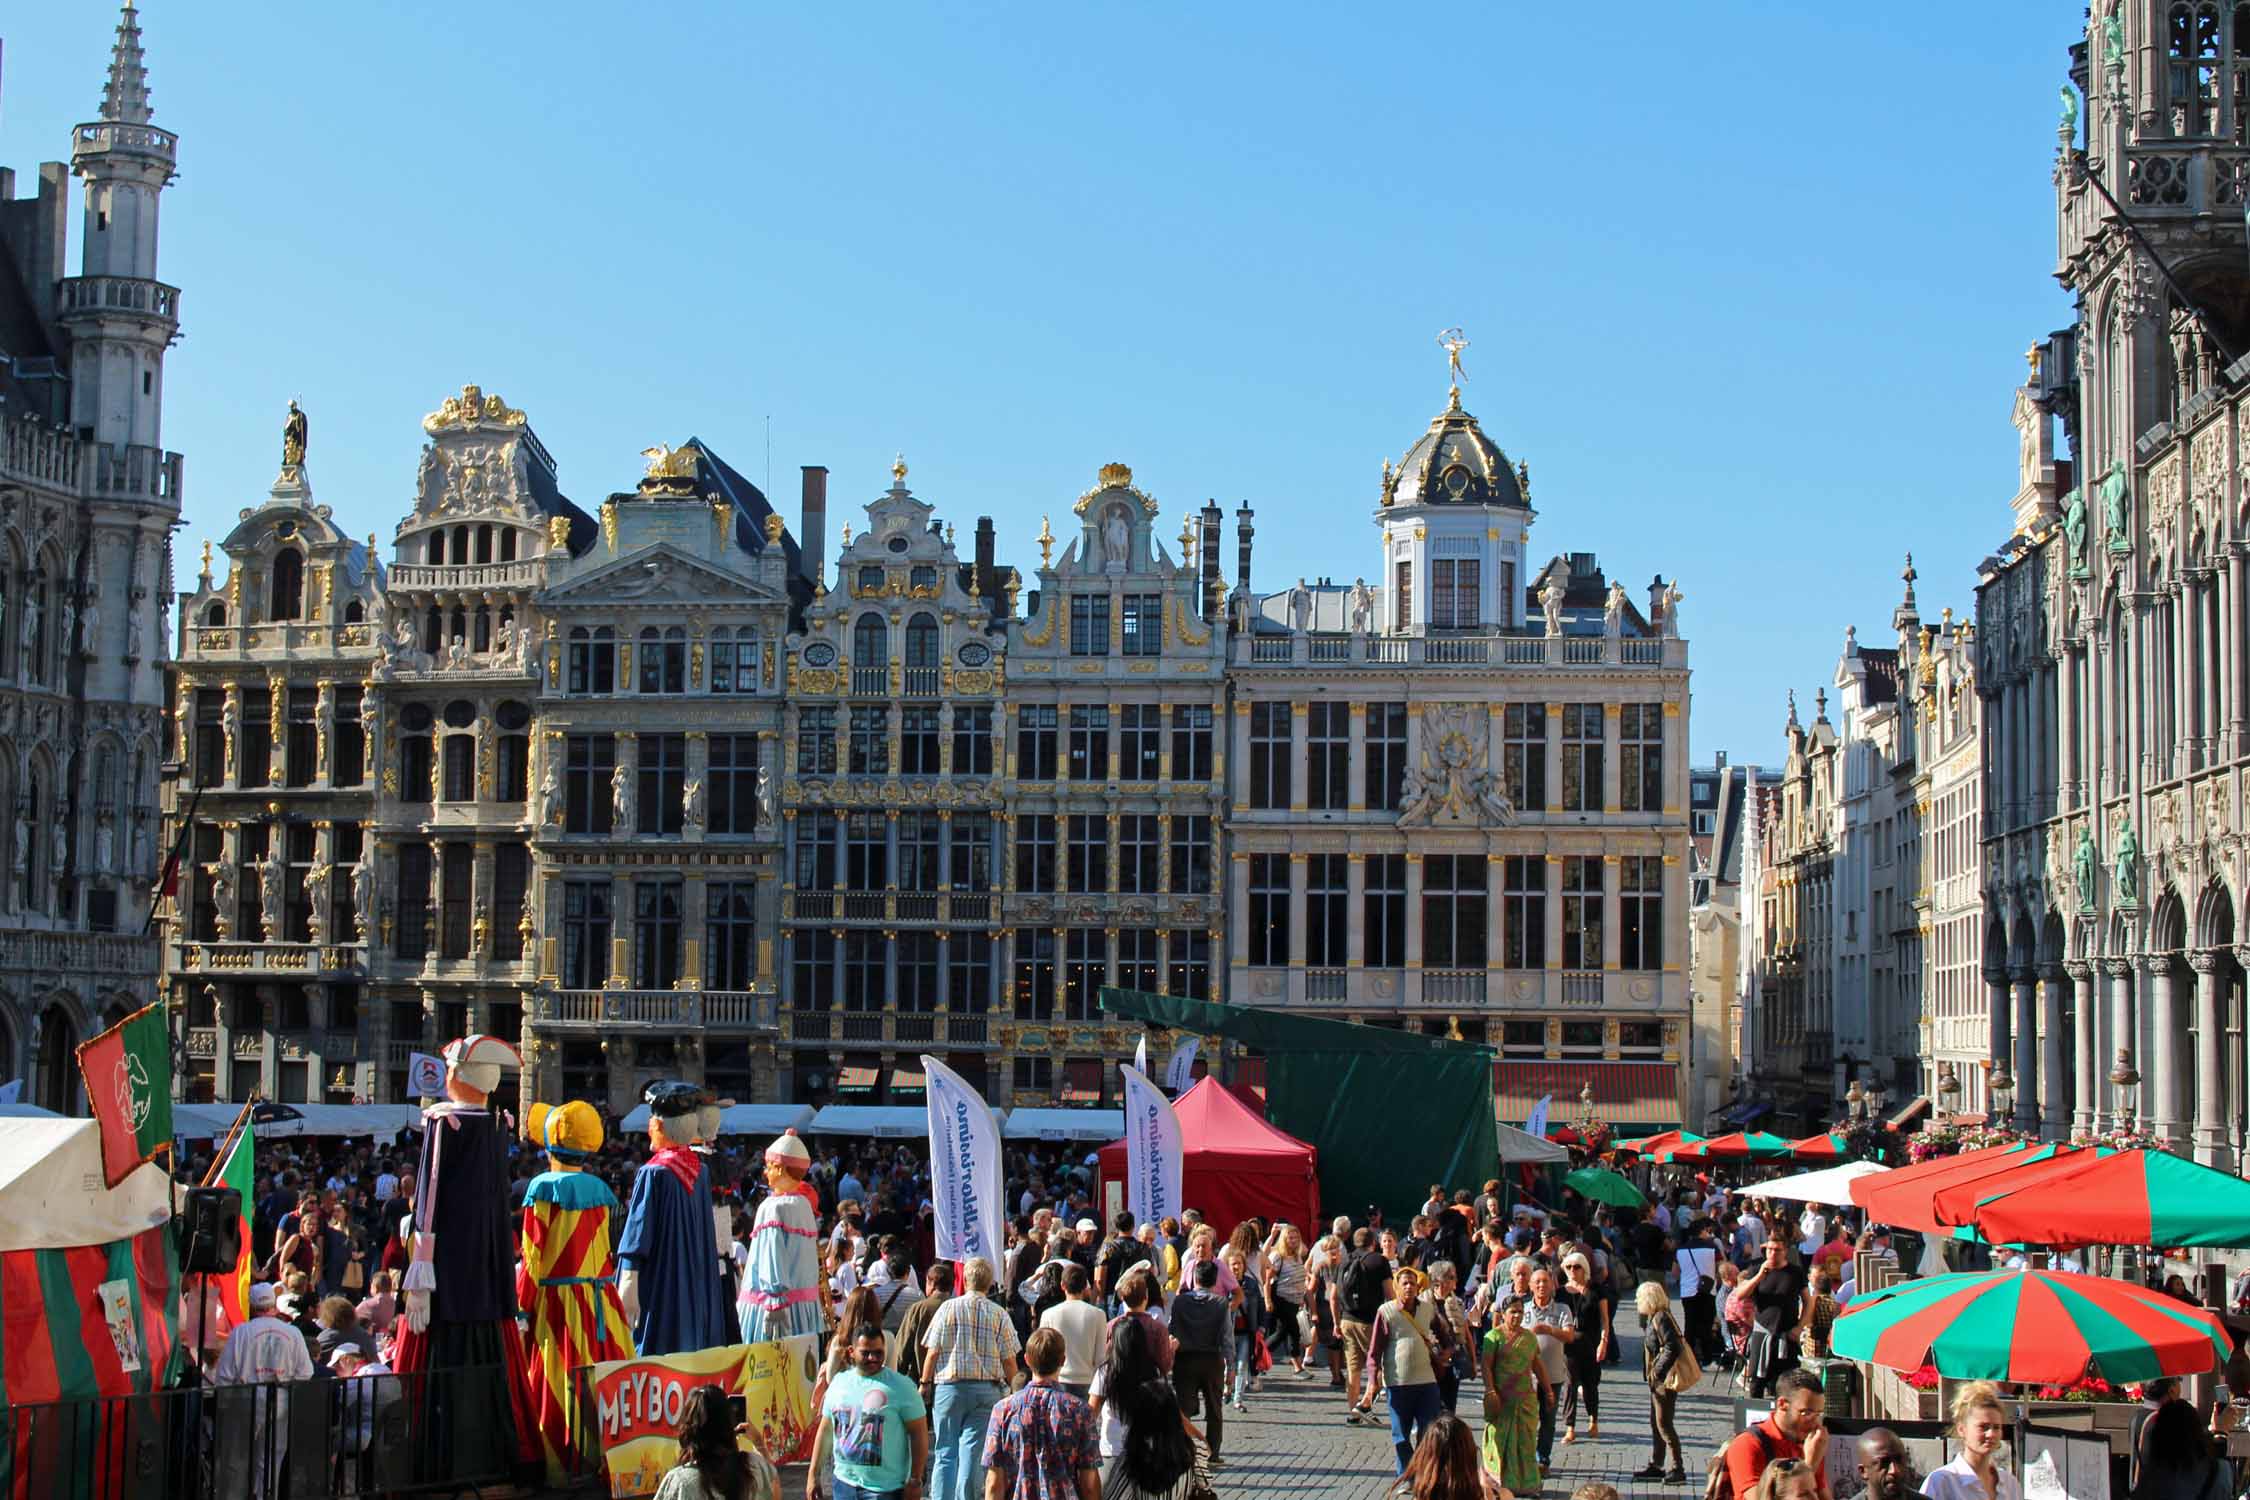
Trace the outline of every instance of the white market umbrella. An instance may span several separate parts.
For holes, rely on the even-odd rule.
[[[1751,1195],[1835,1206],[1850,1206],[1853,1201],[1849,1185],[1855,1179],[1887,1172],[1891,1169],[1872,1162],[1855,1161],[1769,1182],[1754,1184],[1743,1190]]]

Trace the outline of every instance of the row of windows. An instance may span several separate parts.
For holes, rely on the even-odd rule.
[[[241,693],[236,786],[261,787],[269,784],[277,751],[282,756],[282,784],[294,788],[315,784],[319,751],[318,688],[295,685],[286,691],[283,723],[278,727],[272,722],[273,704],[268,693],[252,688]],[[194,693],[190,759],[191,786],[214,789],[225,784],[225,694],[221,688],[202,688]],[[365,744],[357,695],[347,686],[334,697],[327,784],[338,787],[360,786],[366,779]],[[529,709],[514,703],[513,726],[520,729],[529,724]],[[426,793],[430,784],[426,760],[418,786]],[[428,727],[432,711],[419,705],[422,725]]]
[[[474,906],[474,848],[468,841],[401,843],[396,861],[395,910],[397,923],[394,952],[402,960],[421,960],[435,953],[445,960],[471,956]],[[492,957],[511,961],[523,957],[523,938],[518,919],[525,902],[529,877],[529,849],[519,842],[495,845],[493,892],[489,935]],[[441,901],[433,905],[433,876],[442,876]],[[332,889],[349,882],[331,881]]]
[[[1166,733],[1170,734],[1172,781],[1209,782],[1214,772],[1215,716],[1210,705],[1174,705],[1168,711],[1161,705],[1122,705],[1117,712],[1114,762],[1112,755],[1112,711],[1108,705],[1075,705],[1066,716],[1056,705],[1033,704],[1018,710],[1016,776],[1029,781],[1058,780],[1066,766],[1069,780],[1152,781],[1161,776]],[[890,774],[895,747],[898,775],[940,775],[941,711],[937,705],[869,705],[854,705],[841,713],[836,706],[805,707],[797,715],[795,766],[799,775],[834,775],[842,766],[854,774]],[[952,709],[950,774],[986,777],[994,773],[992,705],[959,705]],[[838,723],[846,730],[840,756]]]
[[[996,949],[991,933],[973,930],[949,933],[942,960],[937,933],[904,929],[892,940],[878,932],[799,929],[791,934],[789,1005],[802,1009],[882,1010],[887,1002],[906,1012],[928,1013],[942,1002],[952,1011],[982,1013],[990,1007]],[[1098,990],[1109,984],[1112,955],[1109,933],[1093,928],[1037,929],[1018,929],[1005,1005],[1018,1020],[1098,1020]],[[1116,985],[1126,988],[1200,998],[1208,994],[1211,972],[1211,935],[1199,929],[1121,929],[1115,940]]]
[[[633,658],[636,673],[635,690],[641,695],[676,695],[690,692],[751,693],[758,691],[764,667],[759,635],[750,627],[716,629],[710,637],[704,671],[698,675],[685,628],[652,626],[641,629]],[[573,627],[566,638],[563,691],[570,695],[607,695],[620,691],[620,639],[610,627]]]
[[[636,989],[671,989],[683,976],[685,882],[677,879],[640,880],[631,884],[630,979]],[[702,985],[713,990],[746,990],[754,984],[757,944],[755,881],[714,881],[705,885],[702,939]],[[614,884],[606,879],[563,881],[562,983],[565,988],[601,988],[610,976],[614,924]]]
[[[1365,855],[1360,900],[1364,966],[1394,968],[1415,960],[1430,968],[1537,970],[1546,967],[1549,884],[1544,856],[1502,856],[1498,930],[1491,921],[1487,855],[1428,855],[1422,859],[1421,952],[1408,952],[1406,856]],[[1346,966],[1351,914],[1347,855],[1306,855],[1303,955],[1291,951],[1292,857],[1276,853],[1249,856],[1247,926],[1251,966]],[[1564,856],[1554,897],[1561,902],[1559,966],[1572,970],[1604,966],[1609,869],[1602,856]],[[1658,856],[1626,856],[1617,860],[1618,965],[1627,970],[1657,970],[1663,966],[1663,863]]]
[[[1163,594],[1130,594],[1119,597],[1116,612],[1118,654],[1128,657],[1144,657],[1161,655]],[[1112,650],[1112,600],[1108,594],[1073,594],[1069,599],[1069,651],[1072,656],[1107,656]]]
[[[612,834],[622,832],[660,836],[681,835],[686,823],[687,743],[686,734],[639,734],[635,762],[627,781],[633,825],[629,831],[617,827],[617,744],[612,734],[571,734],[564,739],[563,830],[566,834]],[[704,831],[710,835],[751,834],[758,828],[758,740],[755,735],[709,735],[704,783]]]

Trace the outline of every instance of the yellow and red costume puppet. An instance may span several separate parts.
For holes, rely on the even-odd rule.
[[[527,1118],[527,1136],[546,1149],[550,1169],[530,1180],[523,1201],[515,1297],[530,1320],[533,1391],[540,1442],[550,1484],[562,1486],[574,1468],[574,1437],[579,1391],[573,1372],[586,1365],[635,1357],[631,1330],[618,1297],[610,1223],[623,1209],[606,1182],[583,1167],[602,1147],[605,1132],[597,1111],[582,1100],[556,1106],[534,1105]]]

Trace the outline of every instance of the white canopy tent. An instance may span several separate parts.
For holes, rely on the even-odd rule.
[[[1890,1168],[1868,1161],[1854,1161],[1794,1176],[1756,1184],[1749,1191],[1759,1196],[1835,1206],[1847,1206],[1853,1202],[1849,1184],[1855,1179],[1887,1172]]]
[[[1124,1109],[1026,1107],[1008,1112],[1002,1133],[1005,1140],[1092,1141],[1105,1143],[1123,1138],[1124,1130]]]
[[[1496,1122],[1501,1161],[1511,1165],[1523,1163],[1540,1164],[1569,1162],[1570,1154],[1567,1148],[1504,1122]]]
[[[0,1118],[0,1251],[59,1249],[105,1244],[139,1234],[171,1218],[171,1183],[165,1168],[153,1162],[136,1168],[114,1189],[104,1189],[99,1127],[92,1119],[57,1118]]]
[[[820,1109],[805,1128],[806,1133],[865,1137],[881,1139],[926,1139],[928,1135],[927,1112],[924,1106],[829,1105]]]
[[[792,1129],[804,1133],[815,1117],[815,1110],[808,1104],[735,1104],[721,1111],[720,1135],[775,1136]],[[645,1103],[636,1107],[622,1118],[618,1128],[622,1133],[646,1133],[651,1112]]]
[[[309,1104],[276,1105],[274,1110],[292,1112],[293,1118],[259,1119],[255,1125],[256,1140],[263,1142],[306,1136],[333,1137],[395,1137],[401,1130],[421,1128],[422,1111],[419,1105],[401,1104],[336,1105]],[[222,1140],[242,1111],[238,1103],[180,1104],[174,1106],[174,1134],[180,1140]]]

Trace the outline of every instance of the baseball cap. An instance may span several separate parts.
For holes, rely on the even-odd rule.
[[[1090,1218],[1081,1218],[1076,1223],[1074,1227],[1075,1232],[1084,1233],[1092,1232],[1099,1233],[1099,1226]]]

